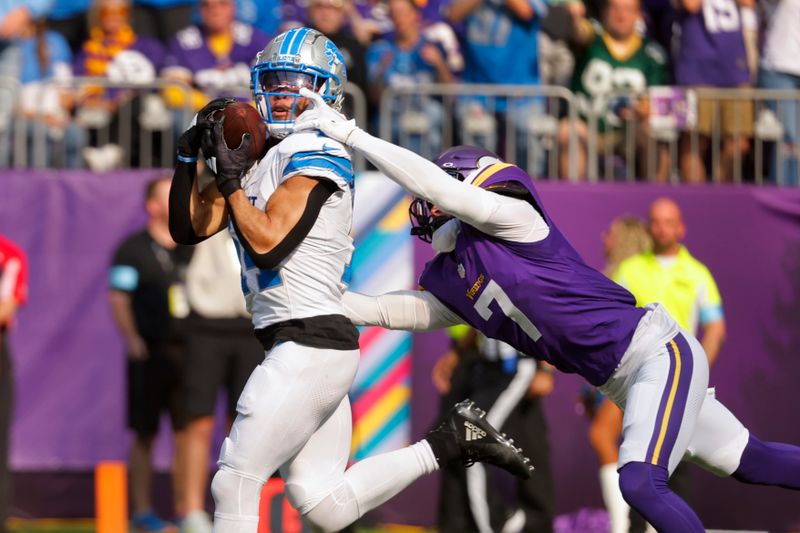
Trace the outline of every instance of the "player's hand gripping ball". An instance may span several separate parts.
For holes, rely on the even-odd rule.
[[[250,142],[246,153],[251,163],[257,161],[262,158],[265,152],[267,136],[267,130],[266,125],[258,111],[252,106],[243,102],[235,102],[228,105],[221,110],[216,112],[211,120],[223,122],[223,133],[227,147],[232,150],[239,148],[245,133],[250,135]]]
[[[202,145],[203,149],[208,142],[204,142],[204,137],[210,136],[211,120],[215,113],[236,102],[236,100],[229,98],[217,98],[209,102],[197,113],[193,125],[182,134],[178,141],[177,147],[179,156],[183,157],[185,162],[196,159]]]
[[[262,158],[266,150],[267,131],[266,126],[257,110],[247,103],[235,101],[230,101],[223,107],[212,112],[209,117],[212,126],[216,123],[221,123],[225,144],[229,150],[235,150],[241,147],[242,141],[246,135],[251,139],[245,151],[248,159],[248,166]],[[206,158],[217,157],[218,141],[211,141],[210,135],[205,137],[202,148]]]
[[[249,132],[233,135],[227,132],[231,129],[225,127],[227,117],[223,117],[214,122],[210,137],[216,161],[215,181],[220,192],[226,199],[232,194],[241,188],[241,181],[247,171],[258,158],[254,156],[253,143],[253,135]],[[229,136],[232,143],[236,143],[235,147],[231,147],[228,140]]]

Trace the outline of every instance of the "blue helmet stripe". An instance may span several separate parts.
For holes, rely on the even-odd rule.
[[[292,46],[289,53],[291,54],[295,54],[299,53],[306,36],[310,30],[309,28],[302,28],[298,30],[295,38],[293,39]]]
[[[280,47],[279,54],[284,55],[289,53],[289,47],[292,41],[298,30],[296,28],[288,31],[285,35]]]

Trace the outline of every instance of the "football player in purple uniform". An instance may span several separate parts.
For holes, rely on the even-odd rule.
[[[565,372],[580,374],[625,411],[619,461],[620,487],[625,499],[662,533],[705,532],[695,512],[667,486],[668,477],[684,456],[715,473],[745,482],[800,489],[800,447],[761,441],[749,432],[708,388],[708,362],[700,342],[681,328],[658,303],[640,309],[629,292],[586,264],[554,224],[526,172],[484,149],[463,146],[450,149],[431,162],[407,150],[372,136],[325,105],[319,96],[300,91],[315,101],[315,110],[305,112],[295,124],[295,130],[317,130],[366,156],[377,168],[417,197],[410,207],[414,233],[432,244],[439,253],[426,267],[419,281],[424,290],[394,292],[375,297],[346,292],[343,302],[352,322],[406,330],[432,330],[463,322]]]

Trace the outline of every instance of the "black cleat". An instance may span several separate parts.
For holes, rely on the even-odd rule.
[[[459,461],[465,466],[470,466],[476,462],[482,462],[495,465],[523,479],[528,479],[533,469],[528,458],[524,456],[522,450],[513,446],[513,440],[498,432],[485,418],[486,413],[480,409],[470,400],[464,400],[453,407],[439,426],[428,433],[426,437],[440,465],[444,466],[450,462]]]

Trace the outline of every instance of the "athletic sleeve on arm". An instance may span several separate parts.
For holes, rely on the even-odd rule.
[[[392,329],[397,329],[415,331],[428,331],[465,323],[462,319],[431,294],[424,291],[396,291],[377,296],[369,296],[349,291],[344,293],[342,301],[345,309],[345,314],[356,325],[372,325]]]
[[[540,213],[534,209],[531,204],[521,199],[508,197],[495,193],[490,192],[494,205],[491,214],[485,222],[472,225],[484,233],[509,241],[520,242],[537,242],[545,238],[549,233],[549,228]]]
[[[358,131],[353,134],[352,146],[370,160],[378,169],[413,195],[433,203],[447,213],[474,227],[498,237],[513,240],[525,240],[519,235],[528,236],[534,234],[537,225],[546,223],[531,205],[523,200],[505,197],[475,186],[453,179],[433,163],[410,151],[374,137],[363,131]]]
[[[196,164],[192,162],[186,162],[178,161],[174,173],[169,196],[169,231],[174,241],[180,244],[189,245],[197,244],[209,237],[198,236],[193,227],[190,208],[192,191],[196,177]]]
[[[703,268],[702,275],[703,281],[699,290],[698,298],[699,320],[700,324],[704,325],[724,319],[721,297],[717,286],[713,277],[707,268]]]

